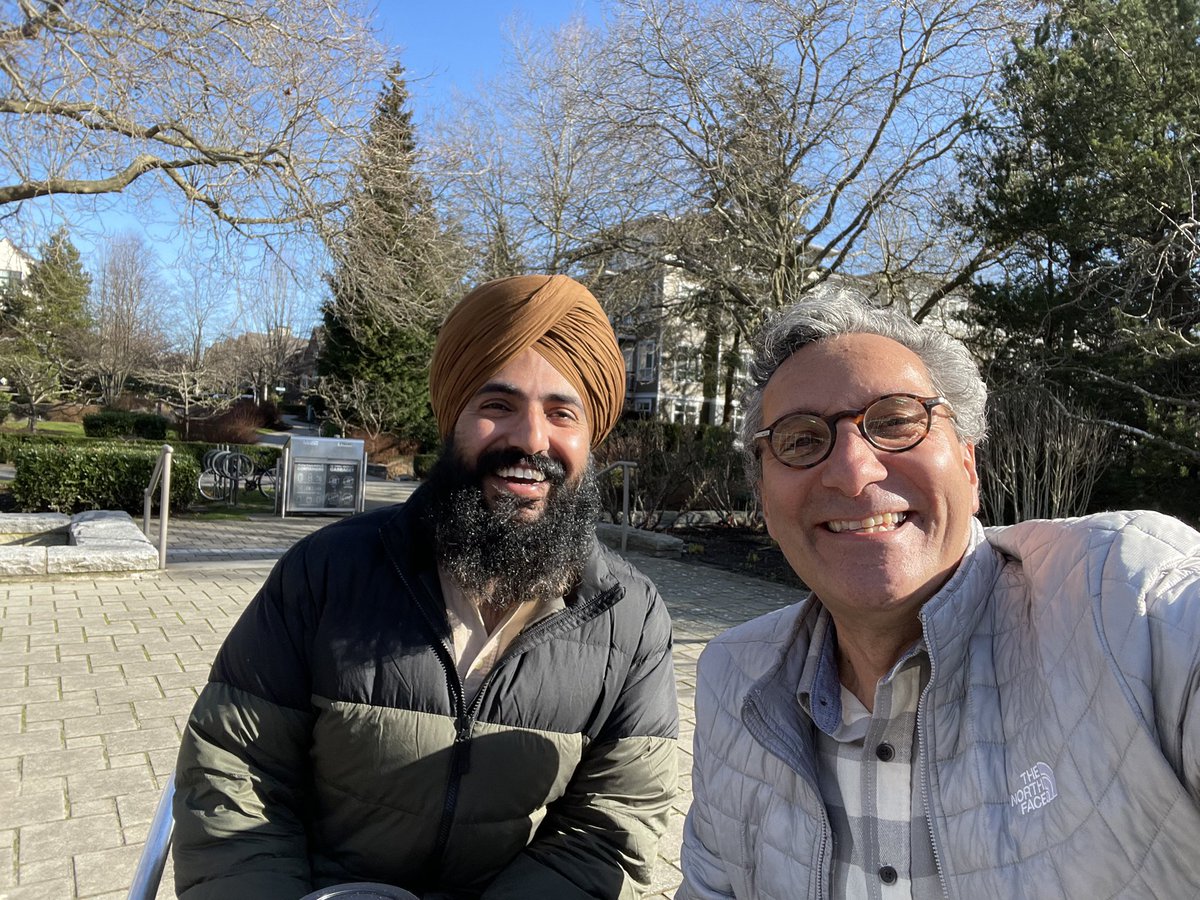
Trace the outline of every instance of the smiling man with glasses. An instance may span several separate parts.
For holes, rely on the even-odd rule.
[[[760,337],[745,401],[744,447],[769,532],[812,593],[800,603],[733,629],[710,644],[700,660],[691,809],[685,830],[679,900],[702,898],[852,898],[1200,897],[1200,599],[1200,535],[1173,519],[1151,513],[1113,513],[985,530],[979,521],[975,445],[984,438],[986,390],[966,347],[938,330],[846,297],[802,300],[770,322]]]

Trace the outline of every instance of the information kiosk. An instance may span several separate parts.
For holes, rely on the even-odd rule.
[[[352,514],[364,510],[366,462],[364,441],[355,439],[300,437],[292,435],[284,446],[281,462],[283,474],[282,487],[277,496],[277,511],[281,517],[295,513]]]

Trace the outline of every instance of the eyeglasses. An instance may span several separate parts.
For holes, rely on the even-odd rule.
[[[775,458],[785,465],[794,468],[810,468],[824,461],[831,453],[836,441],[837,425],[842,419],[851,418],[863,437],[872,447],[889,452],[903,452],[920,445],[931,429],[933,409],[941,404],[949,407],[948,401],[941,397],[924,398],[915,395],[898,393],[882,396],[863,409],[842,411],[828,416],[797,412],[784,415],[767,428],[752,435],[755,442],[765,438]]]

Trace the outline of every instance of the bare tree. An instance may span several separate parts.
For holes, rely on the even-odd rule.
[[[993,0],[743,0],[614,0],[601,32],[573,21],[553,35],[517,33],[508,79],[488,92],[489,102],[458,111],[460,157],[448,156],[441,168],[458,173],[452,197],[482,258],[498,269],[514,258],[539,271],[566,271],[598,288],[611,315],[620,317],[638,306],[643,325],[650,305],[665,319],[685,318],[705,330],[706,422],[719,420],[719,390],[732,397],[739,345],[768,312],[834,280],[925,317],[987,258],[939,230],[940,202],[953,187],[954,153],[970,115],[986,103],[996,58],[1007,45],[1010,24]],[[676,294],[663,290],[664,270],[679,272],[690,289]]]
[[[612,81],[620,75],[610,64],[608,36],[576,18],[551,34],[541,34],[517,21],[509,25],[510,65],[504,77],[487,86],[479,98],[463,100],[438,133],[439,156],[435,168],[447,181],[447,199],[459,215],[465,234],[482,263],[480,277],[496,277],[522,270],[569,273],[587,282],[599,271],[625,225],[646,217],[662,194],[649,149],[603,111],[600,100],[618,91]]]
[[[160,312],[165,291],[153,253],[141,237],[134,234],[124,234],[112,239],[104,249],[91,300],[92,336],[83,355],[83,367],[96,379],[101,402],[109,406],[120,396],[131,376],[150,367],[165,343],[160,320]]]
[[[14,388],[27,398],[27,425],[30,432],[35,431],[39,405],[71,393],[71,389],[66,383],[70,370],[68,361],[60,357],[41,353],[27,343],[11,335],[0,337],[0,365]]]
[[[244,331],[233,342],[236,369],[242,381],[252,387],[257,400],[263,401],[275,399],[275,388],[288,376],[308,342],[294,333],[301,323],[302,302],[292,271],[284,260],[272,257],[264,260],[253,281],[240,283],[238,288],[240,312],[237,320]]]
[[[608,114],[635,139],[652,148],[670,209],[638,251],[655,250],[661,263],[688,270],[735,313],[735,325],[755,324],[762,312],[780,306],[839,272],[870,277],[882,288],[897,287],[909,276],[942,276],[925,290],[938,291],[942,280],[958,280],[973,261],[949,250],[932,205],[952,168],[951,153],[964,132],[966,117],[983,103],[996,56],[1008,33],[995,4],[982,0],[905,0],[864,4],[845,0],[760,0],[756,2],[704,4],[689,0],[621,0],[611,55],[621,73],[602,102]]]
[[[1004,524],[1038,518],[1051,518],[1080,515],[1086,511],[1092,490],[1107,464],[1112,431],[1089,418],[1085,411],[1072,413],[1069,407],[1045,385],[1030,384],[992,396],[989,402],[989,436],[979,450],[981,504],[984,517],[990,524]]]
[[[361,429],[371,447],[389,427],[394,416],[394,404],[379,390],[378,386],[360,378],[343,379],[323,377],[318,382],[316,392],[325,403],[326,414],[344,437],[356,429]]]
[[[214,270],[197,266],[194,259],[184,270],[184,282],[174,288],[174,301],[169,312],[168,333],[169,346],[142,375],[145,379],[165,389],[179,417],[180,432],[184,440],[189,439],[190,424],[193,418],[226,406],[229,399],[216,397],[221,391],[221,381],[206,353],[207,348],[226,327],[226,299],[218,288],[222,281]]]
[[[355,0],[303,0],[266,4],[242,0],[162,0],[148,4],[126,0],[23,0],[5,5],[5,21],[0,21],[0,214],[15,215],[31,200],[61,203],[64,195],[93,196],[137,189],[140,197],[160,189],[174,198],[185,220],[198,210],[247,234],[267,235],[306,227],[339,202],[356,141],[369,113],[371,78],[384,71],[384,53],[372,34],[363,5]]]

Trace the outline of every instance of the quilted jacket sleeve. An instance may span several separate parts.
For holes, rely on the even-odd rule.
[[[309,862],[302,810],[311,727],[305,637],[312,612],[301,555],[294,552],[283,558],[235,625],[220,650],[210,676],[192,712],[183,737],[176,770],[173,853],[177,895],[185,900],[293,900],[311,891]]]
[[[1143,592],[1135,607],[1143,612],[1149,643],[1149,666],[1130,675],[1131,680],[1148,678],[1153,698],[1154,723],[1165,756],[1176,770],[1194,802],[1200,807],[1200,534],[1173,519],[1151,513],[1142,513],[1126,528],[1107,557],[1103,584],[1112,585],[1116,572],[1125,567],[1136,573],[1139,562],[1146,575],[1123,578]],[[1122,660],[1130,658],[1126,648],[1137,644],[1108,628],[1108,637]]]
[[[663,833],[677,789],[677,748],[678,718],[672,662],[670,624],[663,601],[651,587],[652,594],[641,637],[615,708],[597,738],[587,747],[564,795],[551,804],[533,842],[493,880],[483,895],[484,900],[524,900],[535,897],[576,900],[587,898],[635,898],[643,896],[650,884],[658,841]]]
[[[1127,701],[1156,735],[1160,748],[1193,800],[1200,806],[1200,534],[1180,521],[1153,511],[1118,511],[1069,520],[1032,521],[989,531],[989,541],[1002,551],[1044,571],[1037,578],[1057,588],[1058,594],[1088,596],[1093,604],[1094,625],[1105,652],[1119,673]]]
[[[719,672],[714,674],[714,652],[707,652],[701,656],[697,677],[696,698],[696,725],[692,777],[693,799],[686,818],[681,855],[683,880],[674,900],[717,900],[735,897],[733,887],[720,857],[715,849],[717,842],[712,816],[715,811],[710,805],[707,779],[712,767],[710,756],[710,738],[721,700],[712,679],[722,677]]]

